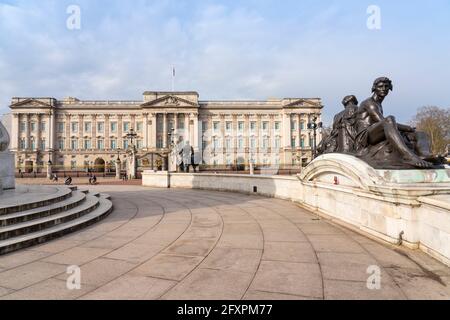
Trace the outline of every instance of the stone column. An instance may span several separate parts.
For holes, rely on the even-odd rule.
[[[56,134],[55,136],[56,128],[56,112],[54,111],[52,111],[50,115],[50,121],[48,125],[48,129],[50,138],[49,137],[48,147],[49,151],[53,152],[55,149],[55,140]]]
[[[71,148],[70,144],[71,138],[70,130],[71,126],[71,118],[70,114],[66,114],[65,121],[65,148],[66,150],[70,150]]]
[[[30,143],[31,139],[30,130],[30,116],[29,114],[25,114],[25,137],[26,145],[25,145],[27,150],[30,150],[31,146]]]
[[[92,139],[91,144],[92,149],[97,149],[97,116],[98,115],[94,114],[92,116]]]
[[[233,158],[234,165],[237,165],[238,151],[238,134],[239,136],[238,129],[238,124],[237,115],[233,115],[232,118],[232,128],[233,132],[232,137],[233,154],[234,160]]]
[[[105,136],[105,149],[107,150],[111,149],[110,136],[110,116],[109,114],[105,114],[104,128]]]
[[[148,131],[149,133],[148,126],[148,113],[144,113],[143,116],[143,136],[144,144],[143,148],[146,149],[148,149],[149,145],[149,140]]]
[[[115,162],[116,174],[116,179],[120,180],[121,178],[121,161],[119,157],[118,157]]]
[[[157,147],[157,113],[152,113],[151,116],[151,131],[150,137],[151,143],[150,141],[151,148],[156,149]]]
[[[173,118],[174,116],[174,123],[175,135],[178,135],[178,113],[174,113]],[[176,140],[175,143],[177,142]]]
[[[190,120],[189,113],[185,113],[184,116],[185,123],[184,136],[184,142],[189,141],[191,144],[190,137]]]
[[[163,116],[163,148],[167,148],[168,147],[167,140],[168,131],[167,130],[167,113],[164,113]]]
[[[46,151],[45,150],[41,150],[40,145],[41,139],[44,133],[46,132],[41,132],[41,122],[44,118],[45,121],[45,118],[41,115],[43,114],[36,114],[37,127],[36,138],[37,150],[39,150],[42,152]],[[48,142],[48,133],[46,136],[46,142]]]
[[[244,140],[245,158],[245,162],[246,166],[248,166],[250,161],[250,156],[251,152],[250,145],[250,118],[249,114],[245,114],[244,117],[244,132],[243,136]]]
[[[126,149],[124,148],[123,131],[123,115],[118,115],[118,148]]]
[[[225,116],[224,114],[220,114],[220,131],[221,129],[220,139],[219,141],[221,142],[222,150],[221,155],[222,153],[222,165],[226,165],[226,125]]]
[[[193,122],[194,122],[193,126],[193,130],[192,134],[193,138],[192,144],[196,153],[199,149],[199,123],[198,119],[199,115],[197,113],[193,113],[192,116]]]
[[[15,113],[12,114],[11,134],[10,132],[11,138],[11,144],[10,146],[11,150],[15,152],[18,151],[19,147],[20,126],[19,121],[19,115]]]

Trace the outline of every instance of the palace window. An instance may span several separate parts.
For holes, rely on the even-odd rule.
[[[276,122],[275,121],[274,126],[275,131],[279,131],[281,127],[281,123],[280,122]]]
[[[77,139],[71,139],[71,149],[73,150],[77,150],[78,148],[78,143]]]
[[[301,148],[305,148],[305,139],[303,138],[301,138]]]
[[[228,132],[232,132],[232,124],[234,123],[230,122],[226,122],[226,131]]]
[[[263,122],[262,127],[263,127],[263,131],[267,131],[269,127],[269,122]]]
[[[157,140],[157,148],[161,149],[162,147],[163,149],[163,139],[162,137],[158,137]],[[125,140],[124,142],[124,149],[125,147]]]
[[[72,122],[71,125],[71,132],[74,133],[78,133],[78,123],[76,122]]]
[[[26,149],[26,142],[25,138],[20,138],[19,143],[19,148],[23,150]]]
[[[36,123],[35,122],[31,122],[30,124],[31,130],[31,132],[35,132],[36,130]]]
[[[130,122],[124,122],[123,125],[123,130],[126,134],[127,133],[130,131]]]
[[[280,149],[281,145],[281,142],[280,137],[276,137],[275,140],[275,147],[276,149]]]
[[[232,143],[231,138],[227,138],[226,141],[226,148],[229,152],[232,148]]]
[[[59,139],[58,142],[58,149],[60,150],[64,150],[65,148],[64,139]]]
[[[104,140],[102,139],[98,139],[97,142],[97,149],[100,150],[104,150]]]
[[[57,125],[57,132],[60,133],[64,133],[64,123],[62,122],[58,122]]]
[[[305,124],[303,121],[299,124],[301,125],[301,130],[304,130],[305,128]]]
[[[298,129],[296,129],[297,127],[297,123],[294,119],[292,122],[291,120],[291,130],[294,131]]]
[[[104,122],[98,122],[97,125],[97,133],[103,134],[104,132]]]
[[[71,170],[75,170],[77,167],[77,161],[76,160],[72,160],[71,163]]]
[[[113,149],[113,150],[117,149],[117,141],[116,139],[112,139],[111,142],[111,149]]]
[[[179,116],[178,114],[178,129],[185,129],[185,116],[184,114],[180,114]]]
[[[205,133],[208,129],[208,123],[207,121],[203,121],[202,124],[202,132]]]
[[[46,131],[46,122],[41,122],[40,125],[40,129],[38,129],[42,132]]]
[[[137,132],[142,132],[143,130],[143,123],[141,122],[136,122],[136,128]]]
[[[250,141],[251,149],[256,149],[256,139],[252,137]]]
[[[294,136],[291,140],[291,147],[294,148],[296,147],[296,139]]]
[[[129,145],[129,141],[127,139],[123,141],[123,147],[124,149],[128,149]]]
[[[91,122],[85,122],[84,125],[84,132],[89,133],[91,132],[92,128]]]
[[[117,131],[117,122],[111,122],[110,125],[111,129],[111,133],[116,133]]]
[[[36,142],[33,136],[30,140],[31,142],[31,150],[36,150]]]
[[[213,128],[214,132],[217,132],[215,133],[219,132],[220,128],[220,122],[214,122],[213,124]]]
[[[269,145],[269,140],[268,138],[264,138],[263,141],[263,149],[267,149]]]
[[[213,141],[213,146],[214,150],[216,150],[220,148],[219,138],[218,140],[218,138],[214,138]]]
[[[256,122],[252,121],[250,124],[250,129],[253,133],[256,129]]]
[[[19,124],[20,128],[20,132],[25,132],[26,130],[26,123],[24,122],[20,122],[20,126]]]
[[[46,141],[45,139],[41,139],[40,142],[40,150],[45,150],[46,148]]]
[[[142,149],[143,147],[143,141],[140,139],[139,138],[136,142],[136,146],[138,149]]]
[[[243,132],[245,127],[245,122],[241,121],[240,121],[238,123],[238,130],[241,132]]]
[[[238,141],[238,147],[241,151],[244,147],[244,142],[243,138],[239,138]]]
[[[91,148],[91,140],[89,139],[85,139],[84,142],[84,149],[86,150],[90,150]]]

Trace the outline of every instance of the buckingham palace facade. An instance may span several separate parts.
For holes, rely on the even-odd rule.
[[[160,157],[165,157],[173,147],[173,142],[184,144],[189,143],[194,150],[198,163],[210,167],[247,165],[251,162],[258,166],[301,166],[311,161],[314,139],[312,130],[308,130],[308,124],[314,116],[320,119],[323,106],[320,98],[297,98],[271,99],[264,101],[200,101],[198,92],[144,92],[142,101],[89,101],[70,98],[59,100],[52,98],[13,98],[11,105],[11,150],[16,154],[16,169],[31,172],[41,172],[49,160],[59,170],[82,170],[93,167],[114,168],[114,162],[118,157],[126,157],[126,151],[131,144],[127,135],[131,130],[137,134],[133,143],[137,147],[139,167],[153,167]],[[322,139],[318,132],[317,143]]]

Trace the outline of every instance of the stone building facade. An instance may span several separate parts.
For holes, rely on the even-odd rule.
[[[194,149],[196,162],[213,167],[247,165],[251,162],[259,166],[269,167],[302,166],[312,159],[313,131],[308,129],[308,124],[315,115],[320,122],[322,107],[320,98],[306,99],[298,98],[274,99],[263,101],[200,101],[198,92],[144,92],[142,101],[82,101],[75,98],[60,100],[53,98],[13,98],[11,105],[11,150],[15,153],[17,170],[32,172],[41,172],[50,159],[58,170],[84,170],[91,168],[111,170],[118,155],[123,160],[130,145],[127,135],[132,129],[137,135],[133,144],[138,148],[139,167],[152,167],[167,155],[175,142],[175,147],[189,143]],[[322,136],[318,132],[317,145]]]

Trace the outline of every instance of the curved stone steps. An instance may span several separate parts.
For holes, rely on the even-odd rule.
[[[69,210],[64,211],[60,213],[45,217],[22,223],[14,224],[10,226],[0,228],[0,241],[45,229],[63,223],[76,219],[94,210],[98,207],[99,203],[99,198],[87,195],[85,201],[80,205],[73,208]]]
[[[11,214],[5,215],[0,215],[0,227],[6,227],[15,224],[22,223],[30,221],[41,218],[47,217],[61,212],[67,210],[71,209],[81,204],[86,198],[86,194],[82,192],[75,191],[70,198],[47,206]]]
[[[0,255],[8,253],[24,248],[43,243],[50,240],[57,238],[69,233],[79,230],[92,224],[100,220],[109,214],[113,210],[112,202],[103,197],[95,198],[97,197],[88,196],[89,198],[93,198],[97,200],[98,204],[95,209],[76,218],[68,221],[60,220],[60,223],[54,225],[41,230],[14,237],[0,241]]]
[[[62,201],[72,196],[73,189],[61,186],[49,187],[40,187],[30,186],[28,187],[18,187],[17,190],[5,191],[1,198],[3,198],[0,204],[0,216],[46,206]],[[40,196],[36,196],[40,190],[54,190],[54,192],[49,192]]]

